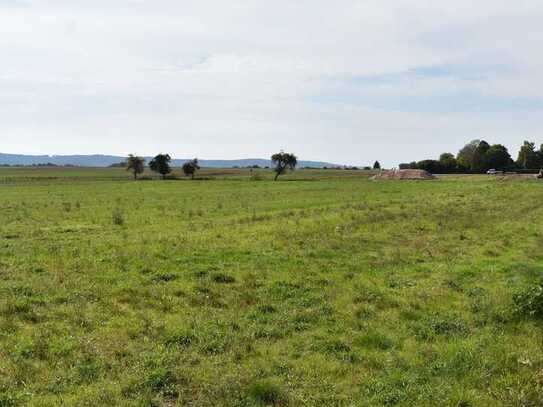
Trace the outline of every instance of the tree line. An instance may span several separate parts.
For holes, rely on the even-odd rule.
[[[417,162],[405,163],[400,164],[400,169],[418,169],[425,170],[432,173],[460,173],[465,172],[482,173],[492,169],[500,171],[537,170],[543,168],[543,143],[538,150],[533,142],[525,141],[521,147],[516,161],[512,158],[506,147],[500,144],[495,144],[491,145],[484,140],[473,140],[467,144],[455,155],[451,153],[444,153],[440,155],[439,159],[428,159]]]
[[[275,174],[274,180],[277,180],[279,176],[290,170],[294,170],[298,163],[298,159],[294,154],[281,151],[271,156],[271,160]],[[157,154],[149,163],[149,168],[160,175],[162,179],[166,179],[168,175],[172,172],[171,157],[169,154]],[[126,170],[132,172],[135,180],[144,172],[146,160],[142,157],[130,153],[125,163]],[[200,167],[197,157],[182,164],[182,170],[185,176],[190,176],[193,180]]]

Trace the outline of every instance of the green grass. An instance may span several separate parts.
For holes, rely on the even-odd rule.
[[[0,184],[8,185],[38,182],[42,184],[51,183],[74,183],[104,181],[133,181],[132,175],[123,168],[38,167],[0,167]],[[197,172],[196,179],[201,180],[219,179],[240,180],[272,180],[275,176],[269,169],[227,169],[203,168]],[[374,171],[356,170],[340,170],[306,169],[281,175],[281,180],[312,180],[358,178],[367,178],[374,174]],[[180,180],[189,180],[179,168],[174,168],[168,178]],[[144,174],[139,176],[144,180],[157,179],[161,178],[146,167]]]
[[[517,315],[513,298],[543,276],[543,233],[542,184],[536,181],[501,182],[491,177],[451,177],[425,182],[372,182],[365,171],[300,171],[283,178],[294,182],[270,182],[271,173],[261,170],[263,181],[252,181],[248,170],[202,171],[206,181],[129,181],[130,175],[119,169],[0,169],[0,354],[0,406],[302,406],[539,406],[543,404],[543,328],[538,319]]]

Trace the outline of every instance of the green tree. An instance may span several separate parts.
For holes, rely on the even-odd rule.
[[[274,180],[277,180],[279,176],[285,173],[289,169],[294,170],[297,165],[297,158],[294,154],[282,152],[272,155],[271,160],[272,164],[274,167],[274,171],[276,174]]]
[[[511,166],[512,162],[512,159],[506,147],[500,144],[495,144],[490,147],[486,153],[485,160],[488,167],[500,170],[504,170]]]
[[[450,172],[454,171],[457,167],[457,161],[453,154],[449,153],[442,153],[439,158],[439,162],[442,168],[442,171],[446,172]]]
[[[473,157],[476,149],[480,142],[481,141],[477,139],[473,140],[467,144],[458,152],[457,157],[457,165],[467,169],[471,169],[473,162]]]
[[[375,161],[374,166],[373,164],[373,169],[381,169],[381,165],[380,165],[379,161]]]
[[[187,176],[191,176],[191,179],[195,179],[194,178],[196,171],[200,169],[199,163],[197,158],[194,159],[184,163],[182,167],[183,173]]]
[[[428,159],[427,160],[423,160],[416,163],[415,168],[416,166],[416,169],[424,170],[428,172],[433,174],[442,172],[443,170],[441,164],[438,160]]]
[[[478,171],[485,171],[489,169],[488,163],[486,161],[486,154],[490,147],[490,146],[485,140],[480,141],[475,150],[472,157],[471,169]]]
[[[527,141],[524,142],[520,149],[517,160],[517,164],[520,168],[527,169],[534,169],[540,167],[541,164],[539,159],[539,155],[535,150],[535,143]]]
[[[138,175],[143,173],[144,171],[145,159],[141,157],[130,154],[127,159],[126,162],[126,169],[127,171],[131,171],[133,173],[134,179],[137,179]]]
[[[153,158],[149,164],[152,171],[157,172],[162,175],[162,179],[165,179],[167,174],[171,173],[171,167],[170,165],[171,159],[170,155],[166,154],[159,154]]]

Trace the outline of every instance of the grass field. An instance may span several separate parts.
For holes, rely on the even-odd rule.
[[[123,180],[124,181],[131,180],[130,174],[124,168],[77,168],[55,167],[48,168],[32,167],[0,167],[0,185],[38,182],[42,183],[49,182],[56,183],[60,182],[107,181]],[[197,180],[220,180],[225,179],[236,180],[273,180],[274,175],[270,170],[262,169],[226,169],[204,168],[198,172]],[[352,170],[338,170],[306,169],[282,175],[280,179],[293,181],[300,180],[312,180],[356,178],[367,178],[376,173],[372,171]],[[170,180],[189,180],[182,173],[181,169],[174,169],[170,176]],[[146,168],[145,173],[140,176],[141,180],[158,180],[159,176]]]
[[[543,406],[543,328],[538,320],[515,313],[513,295],[534,284],[543,273],[543,184],[536,181],[498,181],[492,177],[444,177],[436,181],[370,181],[365,171],[298,171],[272,183],[270,172],[241,170],[203,170],[201,181],[130,181],[128,173],[118,169],[0,169],[0,406],[382,406]]]

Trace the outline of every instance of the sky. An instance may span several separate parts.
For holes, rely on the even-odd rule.
[[[295,153],[301,159],[367,166],[378,159],[384,166],[435,157],[446,150],[455,153],[466,143],[475,138],[506,145],[514,157],[524,139],[543,144],[543,66],[543,0],[294,0],[0,0],[0,152],[32,154],[155,154],[163,151],[180,158],[226,159],[268,157],[279,149]]]

